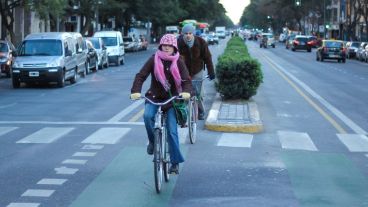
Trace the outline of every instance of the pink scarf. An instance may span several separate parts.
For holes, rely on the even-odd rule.
[[[156,78],[163,86],[166,91],[167,91],[171,88],[170,87],[166,78],[163,65],[162,60],[169,61],[171,61],[170,71],[174,79],[176,87],[178,93],[182,92],[181,82],[181,78],[177,64],[177,60],[179,59],[179,55],[178,51],[175,55],[168,55],[167,53],[160,50],[156,50],[158,51],[155,53],[154,62],[154,74]]]

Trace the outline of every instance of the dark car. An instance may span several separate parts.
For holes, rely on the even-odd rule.
[[[323,40],[322,43],[321,47],[318,48],[316,52],[316,60],[319,61],[323,61],[326,59],[335,59],[339,61],[337,62],[341,62],[345,63],[346,59],[346,50],[344,46],[344,42],[343,41],[335,40]]]
[[[97,71],[99,67],[98,56],[97,50],[94,48],[93,44],[89,39],[85,39],[87,50],[88,48],[87,57],[87,74],[90,73],[91,69]]]
[[[295,38],[296,35],[294,34],[289,34],[291,35],[287,36],[285,43],[285,48],[287,49],[291,48],[292,43]]]
[[[307,36],[297,35],[293,41],[292,40],[291,49],[292,51],[301,50],[306,50],[307,52],[311,52],[312,45],[309,42],[309,38]]]
[[[308,44],[311,45],[312,48],[316,48],[320,46],[321,42],[322,41],[315,36],[308,36]]]
[[[208,44],[212,45],[215,44],[219,44],[219,37],[218,39],[217,35],[213,34],[210,34],[207,36],[208,40]]]
[[[348,42],[346,46],[347,53],[347,57],[348,59],[353,58],[355,58],[357,54],[357,52],[361,43],[359,42]]]
[[[11,69],[13,61],[13,57],[14,57],[16,52],[15,48],[11,42],[7,41],[0,40],[0,63],[1,73],[5,73],[7,78],[11,76]]]
[[[87,39],[92,43],[93,47],[95,50],[97,54],[98,64],[98,68],[101,69],[104,67],[107,68],[109,65],[107,50],[107,49],[104,44],[103,39],[98,37],[91,37]]]

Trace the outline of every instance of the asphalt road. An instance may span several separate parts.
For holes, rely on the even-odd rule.
[[[180,175],[173,176],[160,195],[155,194],[151,157],[145,154],[146,136],[142,118],[143,103],[129,100],[130,88],[135,75],[143,64],[154,52],[153,46],[147,51],[127,54],[125,66],[113,66],[89,75],[84,79],[80,78],[77,83],[60,89],[48,86],[23,86],[19,89],[12,89],[10,79],[0,78],[0,206],[21,207],[45,206],[49,207],[138,206],[258,206],[314,206],[368,206],[368,161],[367,114],[368,90],[366,84],[368,77],[367,64],[349,60],[344,64],[331,61],[316,62],[314,50],[311,54],[303,51],[292,52],[279,45],[274,48],[260,48],[256,42],[247,42],[249,51],[262,65],[264,79],[254,99],[257,103],[265,131],[257,134],[224,133],[205,130],[201,122],[198,128],[198,140],[194,145],[188,144],[186,128],[180,130],[181,145],[186,161],[180,168]],[[206,102],[208,110],[216,93],[213,82],[206,81]],[[219,45],[210,46],[214,62],[223,51],[226,41],[222,40]],[[224,140],[234,139],[225,145]]]

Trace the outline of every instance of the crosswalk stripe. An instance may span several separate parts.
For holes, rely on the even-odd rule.
[[[21,196],[23,197],[25,196],[34,197],[50,197],[55,191],[56,190],[52,190],[36,189],[30,189],[26,190]]]
[[[1,136],[10,132],[11,131],[12,131],[18,128],[19,127],[0,127],[0,136]]]
[[[343,144],[352,152],[368,152],[368,140],[367,136],[360,134],[337,134],[338,137]]]
[[[37,184],[42,185],[60,185],[64,184],[67,180],[68,179],[56,179],[48,178],[44,178],[37,182]]]
[[[10,204],[6,206],[8,207],[36,207],[40,206],[40,203],[10,203]]]
[[[63,161],[62,164],[71,164],[78,165],[82,165],[86,164],[86,163],[88,160],[71,159],[67,159]]]
[[[70,168],[63,166],[62,167],[56,168],[53,169],[56,171],[56,175],[57,174],[72,175],[76,173],[76,172],[80,170],[76,168]]]
[[[17,143],[49,143],[53,142],[75,129],[73,128],[58,128],[50,127],[46,127],[16,142]]]
[[[132,129],[129,128],[101,128],[99,129],[84,140],[83,139],[82,143],[97,144],[115,144]]]
[[[318,151],[318,150],[311,139],[307,133],[296,132],[292,131],[277,131],[278,136],[282,147],[283,149],[302,150],[314,151]]]
[[[77,157],[92,157],[96,155],[96,152],[77,152],[72,155],[72,156]]]
[[[250,148],[252,144],[253,139],[253,135],[249,134],[237,133],[223,133],[217,143],[217,146],[234,147],[243,147]]]
[[[84,145],[82,148],[82,149],[87,150],[99,150],[104,148],[104,145]]]

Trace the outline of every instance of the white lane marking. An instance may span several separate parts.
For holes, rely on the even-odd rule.
[[[268,60],[272,62],[275,65],[285,74],[295,82],[300,85],[303,89],[327,108],[337,117],[348,126],[357,134],[367,134],[367,132],[340,111],[335,107],[319,95],[303,82],[297,78],[287,71],[285,69],[275,62],[268,58]]]
[[[92,157],[96,155],[96,152],[77,152],[75,153],[71,156],[80,157]]]
[[[53,142],[58,139],[75,129],[73,128],[58,128],[50,127],[46,127],[42,129],[16,142],[17,143],[49,143]]]
[[[5,207],[36,207],[40,206],[40,203],[10,203],[10,204]]]
[[[29,189],[27,190],[20,196],[24,197],[22,196],[37,197],[50,197],[55,191],[56,190],[52,190],[36,189]]]
[[[87,150],[99,150],[104,148],[104,145],[84,145],[82,148],[82,149]]]
[[[188,135],[189,131],[188,133],[188,127],[184,128],[182,128],[178,127],[178,131],[179,143],[182,144],[186,143],[186,139]]]
[[[68,179],[56,179],[48,178],[44,178],[37,182],[37,184],[42,185],[60,185],[64,184],[67,180]]]
[[[59,168],[54,168],[54,169],[56,172],[56,174],[60,174],[71,175],[75,174],[79,169],[74,168],[70,168],[63,166]]]
[[[249,134],[239,133],[222,133],[222,134],[218,142],[217,141],[217,146],[234,147],[243,147],[250,148],[252,144],[253,139],[253,135]]]
[[[0,127],[0,136],[1,136],[10,132],[18,128],[19,127]]]
[[[82,165],[87,164],[85,163],[89,160],[85,160],[71,159],[67,159],[63,161],[62,164],[71,164],[78,165]]]
[[[40,121],[0,121],[0,124],[39,124],[58,125],[67,125],[65,124],[74,125],[131,125],[144,126],[144,122],[75,122],[71,121],[61,122]]]
[[[352,152],[368,152],[368,140],[367,136],[360,134],[337,134],[338,137],[343,144]]]
[[[318,151],[318,150],[307,133],[296,132],[290,131],[278,131],[277,133],[281,144],[283,149],[303,150],[314,151]]]
[[[115,144],[132,129],[128,128],[100,128],[95,132],[84,140],[83,139],[82,143],[99,144]]]
[[[136,108],[140,106],[140,105],[144,103],[144,100],[142,99],[137,101],[136,101],[129,106],[123,110],[107,121],[108,122],[118,122],[120,120],[135,109]]]

